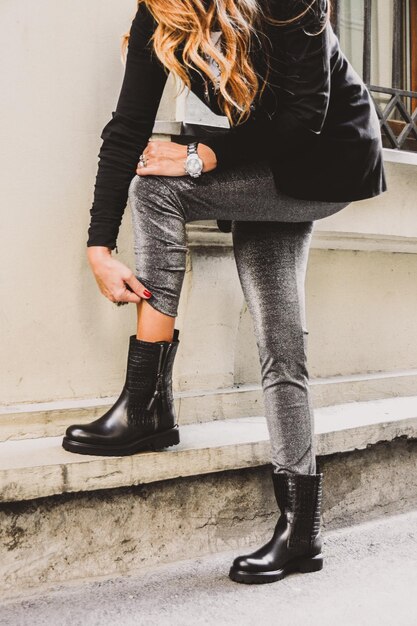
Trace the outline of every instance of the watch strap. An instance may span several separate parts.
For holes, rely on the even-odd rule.
[[[189,156],[191,154],[197,154],[198,142],[196,141],[192,142],[187,145],[187,156]]]

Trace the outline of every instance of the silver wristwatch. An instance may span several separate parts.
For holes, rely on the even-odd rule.
[[[198,142],[192,142],[187,145],[187,156],[184,165],[185,172],[192,177],[198,177],[202,174],[203,166],[203,162],[198,155],[197,150]]]

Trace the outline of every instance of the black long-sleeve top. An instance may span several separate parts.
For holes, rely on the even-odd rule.
[[[271,70],[267,88],[247,121],[225,132],[214,132],[201,140],[216,152],[218,169],[267,157],[270,162],[276,184],[287,194],[300,198],[334,201],[353,201],[378,195],[386,189],[379,122],[368,91],[341,51],[329,23],[320,35],[310,36],[320,28],[327,6],[327,0],[318,0],[313,11],[289,26],[276,28],[266,25],[263,30],[272,46],[269,50]],[[150,39],[157,24],[143,1],[132,22],[124,77],[116,108],[101,134],[102,142],[96,179],[87,246],[106,246],[111,249],[115,248],[120,225],[126,204],[130,182],[135,175],[138,161],[151,135],[168,72],[156,56]],[[291,17],[305,6],[302,0],[269,0],[271,14],[280,19]],[[265,55],[260,44],[252,46],[255,66],[261,75],[265,72]],[[190,71],[192,91],[203,100],[204,84],[198,71]],[[213,95],[209,106],[215,113],[220,113]],[[180,61],[182,51],[181,46],[176,52]]]

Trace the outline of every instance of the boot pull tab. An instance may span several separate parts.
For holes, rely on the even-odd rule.
[[[155,390],[152,396],[147,405],[146,410],[148,411],[152,411],[158,398],[159,397],[161,392],[162,380],[163,372],[159,372],[158,374],[156,383]]]
[[[154,393],[153,394],[146,407],[146,410],[150,412],[152,412],[154,408],[156,402],[160,394],[160,393],[159,389],[155,389]]]

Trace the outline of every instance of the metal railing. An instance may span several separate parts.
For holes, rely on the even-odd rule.
[[[406,12],[410,5],[406,0],[393,0],[393,35],[392,58],[392,84],[389,88],[371,84],[371,73],[372,49],[371,45],[372,29],[372,13],[374,6],[374,0],[363,0],[363,63],[362,67],[363,79],[371,94],[379,117],[384,144],[388,147],[400,150],[417,150],[417,92],[405,89],[405,70],[406,64],[404,43],[406,35],[405,26],[407,22],[405,18]],[[332,22],[336,35],[340,37],[341,14],[344,0],[332,0]],[[417,58],[413,61],[417,64]]]

